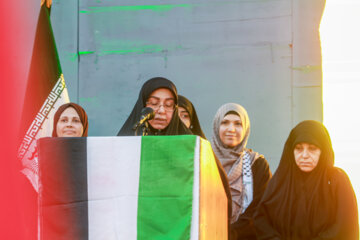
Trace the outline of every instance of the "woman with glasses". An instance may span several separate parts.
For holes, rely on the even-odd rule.
[[[136,130],[134,130],[134,125],[138,122],[145,107],[150,107],[155,111],[155,115],[153,119],[149,121],[149,128],[148,135],[178,135],[193,134],[190,129],[186,127],[179,117],[178,110],[178,96],[176,87],[170,80],[160,77],[156,77],[145,82],[140,91],[138,99],[130,115],[120,130],[117,136],[132,136],[136,135]],[[231,213],[231,198],[228,181],[227,182],[226,174],[218,160],[216,162],[218,166],[219,172],[228,200],[228,208]]]
[[[137,134],[137,129],[134,129],[134,125],[141,119],[142,111],[145,107],[149,107],[154,110],[155,114],[154,118],[148,121],[149,123],[147,134],[150,135],[177,135],[192,134],[190,130],[182,123],[178,115],[178,108],[177,110],[178,99],[177,90],[174,84],[168,79],[160,77],[156,77],[145,82],[140,91],[138,99],[130,115],[120,130],[117,136],[133,136]]]

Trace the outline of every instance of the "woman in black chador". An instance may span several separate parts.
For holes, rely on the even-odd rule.
[[[170,80],[161,77],[157,77],[151,79],[144,83],[141,90],[137,101],[130,115],[120,130],[117,136],[132,136],[137,135],[133,127],[139,120],[141,116],[141,113],[144,107],[151,107],[155,112],[155,118],[149,121],[149,130],[148,135],[178,135],[193,134],[190,129],[186,127],[179,117],[177,103],[178,105],[178,96],[176,87]],[[228,208],[231,212],[231,198],[228,181],[227,182],[226,174],[218,161],[217,164],[222,183],[228,199]]]
[[[179,95],[177,96],[179,97],[178,104],[178,110],[180,119],[181,119],[188,129],[189,128],[192,132],[192,133],[206,139],[206,138],[201,128],[196,111],[192,103],[186,97]]]
[[[247,148],[246,147],[250,132],[250,121],[247,112],[241,105],[233,103],[227,103],[219,108],[214,118],[213,127],[212,147],[215,154],[220,161],[227,174],[230,186],[232,202],[232,212],[230,212],[230,224],[229,235],[230,239],[252,240],[256,239],[254,226],[252,217],[270,179],[271,175],[268,162],[265,160],[264,156]]]
[[[359,240],[358,212],[356,198],[350,180],[344,171],[334,166],[334,154],[329,134],[323,124],[309,119],[300,123],[292,130],[285,144],[279,166],[268,186],[254,216],[256,232],[258,239],[271,239],[308,240],[318,239],[345,240]]]
[[[148,121],[149,123],[147,131],[147,135],[179,135],[192,134],[190,130],[185,126],[179,118],[177,109],[178,99],[177,90],[174,84],[168,79],[160,77],[156,77],[145,82],[140,91],[138,99],[130,115],[120,130],[117,136],[132,136],[137,135],[134,129],[134,125],[139,121],[142,114],[142,110],[146,107],[149,107],[153,109],[155,113],[155,117],[151,120]]]

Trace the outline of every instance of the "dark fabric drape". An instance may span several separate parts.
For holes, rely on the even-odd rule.
[[[87,137],[88,135],[88,118],[86,113],[84,109],[79,105],[75,103],[67,103],[60,106],[54,116],[54,121],[53,128],[52,137],[57,137],[56,127],[58,122],[61,115],[67,108],[71,107],[75,109],[78,114],[80,118],[80,120],[83,126],[83,132],[82,137]]]
[[[358,221],[358,214],[356,198],[350,182],[346,174],[341,169],[334,167],[334,154],[330,138],[327,130],[320,122],[309,120],[300,123],[292,130],[285,144],[279,166],[276,172],[271,180],[255,214],[255,222],[256,232],[258,239],[317,239],[358,240],[358,234],[359,230]],[[313,171],[307,173],[300,170],[295,162],[294,153],[294,148],[296,144],[302,142],[310,143],[318,146],[321,150],[319,162]]]
[[[191,123],[190,128],[193,134],[197,135],[205,139],[206,139],[205,135],[202,130],[200,124],[196,111],[193,105],[190,100],[189,100],[185,97],[181,95],[179,95],[178,104],[179,107],[183,107],[189,114]]]
[[[165,78],[159,77],[155,77],[145,82],[140,91],[138,99],[132,111],[117,135],[120,136],[135,136],[135,130],[133,130],[133,127],[136,122],[140,120],[141,114],[141,110],[145,107],[147,99],[148,99],[152,92],[158,89],[163,88],[169,89],[174,96],[175,102],[176,105],[178,102],[178,98],[176,86],[169,80]],[[150,127],[150,131],[149,135],[179,135],[192,134],[190,130],[182,123],[178,115],[178,111],[176,107],[173,113],[172,119],[169,124],[165,129],[161,130],[157,130]]]

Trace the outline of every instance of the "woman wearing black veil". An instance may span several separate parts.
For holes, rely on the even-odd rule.
[[[206,139],[205,135],[202,130],[198,118],[196,111],[193,105],[190,100],[189,100],[185,97],[181,95],[178,95],[179,100],[178,101],[178,106],[179,116],[180,118],[186,126],[187,127],[192,131],[192,133]]]
[[[140,91],[138,99],[130,115],[120,130],[117,136],[132,136],[136,135],[136,130],[133,129],[134,125],[139,121],[144,107],[151,107],[155,111],[155,115],[154,119],[149,121],[149,130],[148,135],[180,135],[193,134],[191,130],[185,126],[179,117],[177,105],[178,105],[178,96],[176,87],[170,80],[160,77],[155,77],[144,83]],[[216,157],[216,162],[219,172],[228,200],[228,212],[231,213],[231,197],[228,180],[225,172],[217,158]]]
[[[146,107],[151,107],[155,111],[155,115],[154,119],[150,120],[147,135],[181,135],[192,134],[190,130],[185,126],[179,118],[177,109],[178,99],[177,90],[174,84],[168,79],[160,77],[155,77],[144,83],[142,87],[137,101],[131,113],[120,130],[117,136],[132,136],[136,135],[136,130],[133,129],[135,124],[139,121],[142,114],[142,110]]]
[[[356,198],[350,180],[344,171],[334,166],[334,154],[329,134],[321,122],[310,120],[299,123],[291,132],[285,144],[278,169],[269,183],[254,217],[256,232],[258,239],[283,239],[300,240],[306,239],[359,240],[358,212]]]

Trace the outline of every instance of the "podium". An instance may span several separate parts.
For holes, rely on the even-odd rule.
[[[174,240],[179,239],[204,240],[217,239],[222,240],[227,239],[227,200],[209,142],[194,135],[176,136],[112,137],[62,138],[43,138],[38,140],[39,174],[40,183],[39,194],[39,235],[41,240],[52,240],[101,239],[112,240],[123,239],[127,240],[136,239],[165,239]]]

